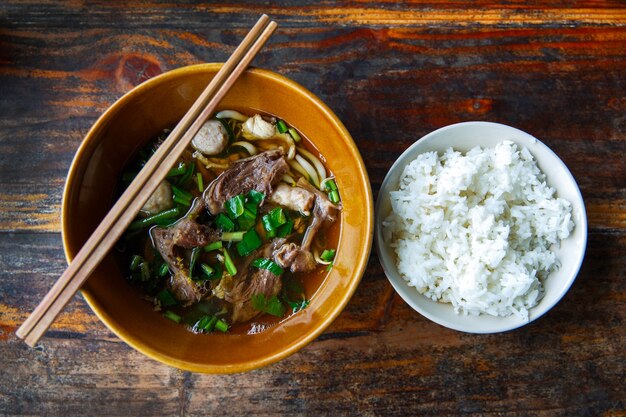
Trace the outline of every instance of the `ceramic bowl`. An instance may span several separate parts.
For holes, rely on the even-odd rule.
[[[579,189],[573,176],[558,156],[539,140],[520,130],[501,124],[485,122],[466,122],[443,127],[423,137],[408,148],[393,165],[382,183],[376,205],[375,235],[378,255],[388,279],[400,296],[415,310],[429,319],[443,326],[456,330],[472,333],[496,333],[518,328],[540,317],[553,307],[566,293],[574,281],[582,264],[586,247],[587,231],[587,221],[584,203]],[[398,189],[399,179],[406,165],[415,159],[421,153],[432,151],[440,153],[451,147],[456,150],[465,152],[477,146],[486,147],[493,147],[502,140],[510,140],[529,149],[546,177],[549,185],[556,189],[558,197],[567,199],[572,205],[572,217],[576,227],[567,239],[563,240],[560,247],[554,249],[561,264],[560,269],[551,273],[544,282],[545,294],[542,300],[536,306],[529,310],[529,319],[525,320],[514,315],[507,317],[496,317],[483,314],[479,316],[456,314],[451,304],[438,303],[422,295],[402,278],[397,270],[395,252],[383,238],[382,222],[391,213],[390,192]]]
[[[334,266],[312,298],[310,305],[301,312],[281,321],[278,325],[256,334],[195,335],[161,316],[130,287],[111,253],[82,287],[83,295],[97,316],[118,336],[135,349],[163,363],[185,370],[208,373],[230,373],[251,370],[277,361],[297,351],[322,333],[344,308],[355,290],[366,267],[373,235],[373,204],[368,177],[360,155],[349,133],[333,112],[318,98],[298,84],[276,73],[259,69],[250,69],[242,76],[220,104],[220,109],[235,108],[252,112],[258,110],[278,116],[297,128],[308,137],[325,157],[328,168],[334,172],[343,200],[340,238]],[[174,70],[151,79],[135,88],[117,101],[100,117],[88,133],[76,155],[69,172],[63,199],[62,228],[65,253],[69,262],[112,205],[116,186],[124,167],[136,150],[167,128],[174,126],[220,68],[221,64],[202,64]]]

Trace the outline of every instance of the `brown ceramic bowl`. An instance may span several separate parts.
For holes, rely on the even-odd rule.
[[[123,272],[112,254],[107,257],[82,288],[83,295],[94,312],[114,333],[131,346],[150,357],[169,365],[189,371],[212,373],[230,373],[251,370],[277,361],[295,352],[316,338],[341,312],[354,292],[364,272],[370,251],[373,232],[373,203],[368,177],[360,155],[348,132],[332,111],[310,92],[287,78],[266,70],[251,69],[244,74],[222,102],[220,108],[259,110],[281,117],[304,133],[327,159],[327,165],[334,173],[343,198],[339,244],[334,267],[311,299],[310,304],[305,310],[258,334],[224,334],[196,335],[156,313],[125,280]],[[77,153],[70,169],[63,198],[62,225],[64,248],[69,262],[112,205],[116,185],[124,167],[136,150],[163,130],[176,124],[218,70],[222,64],[204,64],[177,69],[154,78],[133,89],[112,105],[98,120],[88,133]]]

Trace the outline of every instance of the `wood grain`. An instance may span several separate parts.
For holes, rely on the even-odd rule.
[[[455,415],[626,416],[626,163],[626,7],[622,1],[402,1],[277,1],[270,4],[251,1],[232,3],[90,2],[5,1],[0,6],[0,353],[4,370],[0,382],[0,414],[61,416],[194,415]],[[300,352],[272,366],[243,375],[215,376],[179,372],[142,356],[115,337],[96,318],[81,297],[75,297],[38,349],[29,349],[12,334],[65,268],[60,235],[60,210],[65,177],[74,154],[85,133],[103,111],[130,88],[158,74],[186,64],[224,61],[262,11],[280,22],[279,30],[254,64],[281,73],[309,88],[333,109],[351,132],[364,158],[375,195],[386,172],[398,155],[419,137],[446,124],[469,120],[489,120],[516,126],[540,138],[564,160],[579,183],[586,204],[590,230],[585,263],[573,287],[552,311],[527,327],[499,335],[469,335],[445,329],[414,313],[393,291],[373,253],[363,280],[346,309],[324,334]]]

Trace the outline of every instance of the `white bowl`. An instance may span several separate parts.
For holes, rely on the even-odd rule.
[[[432,321],[449,328],[470,333],[496,333],[518,328],[535,320],[552,308],[566,293],[575,279],[581,266],[586,248],[587,232],[587,220],[583,199],[575,180],[566,166],[555,153],[539,140],[520,130],[501,124],[485,122],[465,122],[441,128],[423,137],[408,148],[393,165],[383,181],[376,204],[375,234],[378,256],[389,281],[401,297],[415,310]],[[451,147],[456,150],[465,152],[477,146],[486,147],[493,147],[502,140],[510,140],[529,149],[538,163],[539,167],[547,177],[548,184],[557,190],[557,196],[568,200],[572,205],[572,218],[576,225],[569,237],[561,242],[560,248],[554,248],[561,265],[560,269],[551,273],[544,283],[545,295],[539,303],[529,311],[529,317],[527,321],[514,315],[506,317],[495,317],[484,313],[479,316],[456,314],[451,304],[435,302],[422,295],[402,278],[397,270],[395,252],[383,238],[382,222],[391,213],[390,191],[397,190],[400,176],[406,165],[415,159],[421,153],[432,151],[442,152]]]

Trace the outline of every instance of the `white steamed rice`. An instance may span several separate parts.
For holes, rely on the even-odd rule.
[[[406,167],[400,179],[399,190],[391,192],[392,213],[383,223],[385,240],[395,249],[398,270],[402,277],[424,295],[436,301],[451,303],[457,313],[502,316],[516,315],[528,320],[528,309],[536,305],[543,295],[542,281],[559,265],[555,253],[549,249],[567,237],[574,226],[571,216],[571,203],[555,196],[555,190],[546,184],[546,180],[529,151],[509,141],[503,141],[493,148],[482,149],[477,146],[464,155],[450,148],[441,157],[435,152],[421,154]]]

